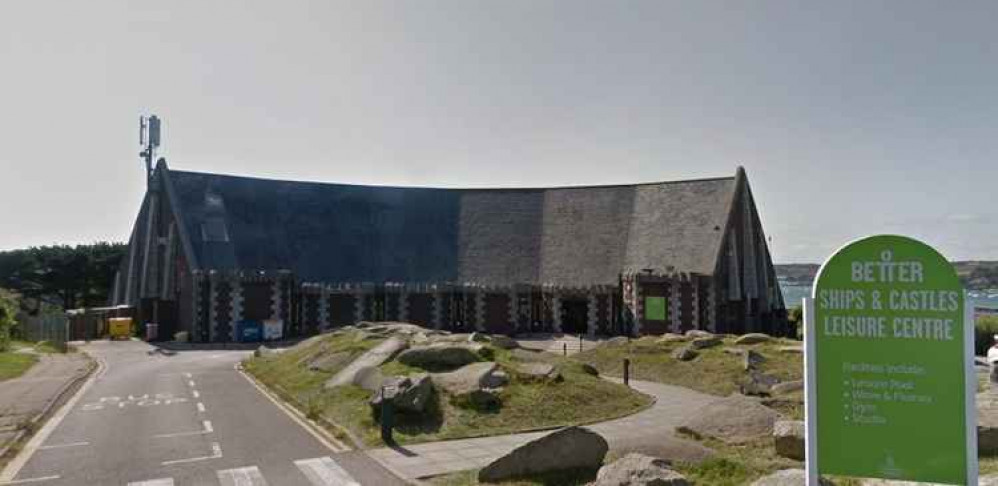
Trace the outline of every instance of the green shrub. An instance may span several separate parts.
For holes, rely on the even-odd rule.
[[[998,332],[998,316],[982,316],[976,319],[975,328],[975,351],[976,355],[986,355],[988,349],[995,341],[994,337]]]
[[[5,292],[0,291],[0,352],[7,351],[10,345],[11,336],[16,322],[15,317],[17,308],[17,304],[15,297]]]

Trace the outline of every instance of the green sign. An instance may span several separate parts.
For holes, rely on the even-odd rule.
[[[973,349],[972,319],[965,322],[964,291],[950,263],[932,248],[908,237],[886,235],[869,237],[849,244],[827,259],[816,278],[811,301],[807,303],[807,408],[809,444],[808,459],[809,478],[824,474],[957,484],[976,484],[976,416],[973,403],[976,386],[972,363]]]
[[[667,306],[665,297],[645,297],[645,320],[651,320],[662,321],[666,320],[667,314]]]

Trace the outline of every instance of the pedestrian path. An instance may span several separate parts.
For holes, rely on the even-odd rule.
[[[387,447],[368,451],[369,455],[395,473],[411,480],[465,470],[480,468],[526,443],[541,437],[551,431],[538,432],[436,442],[391,448]],[[675,428],[693,413],[719,398],[685,388],[652,382],[631,380],[629,385],[636,390],[654,397],[656,401],[650,408],[629,416],[588,426],[607,440],[611,448],[627,445],[631,441],[640,441],[656,437],[672,437]],[[613,382],[619,379],[607,378]]]
[[[59,398],[66,387],[86,373],[89,362],[88,358],[81,353],[67,353],[63,354],[39,354],[39,361],[20,377],[0,382],[0,453],[4,450],[5,444],[15,438],[24,425],[34,420],[53,405]]]
[[[293,461],[295,465],[301,473],[302,480],[313,486],[359,486],[360,483],[356,480],[332,458],[328,456]],[[217,483],[221,486],[280,486],[285,480],[268,482],[262,471],[254,465],[235,468],[216,470]],[[167,477],[126,483],[129,486],[174,486],[174,479]]]

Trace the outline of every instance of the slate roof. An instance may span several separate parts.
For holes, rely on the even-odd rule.
[[[449,189],[369,186],[283,181],[169,170],[172,191],[200,269],[291,270],[302,280],[317,282],[469,282],[499,284],[528,283],[571,285],[616,284],[620,273],[648,268],[712,274],[736,183],[736,177],[632,185],[529,189]]]

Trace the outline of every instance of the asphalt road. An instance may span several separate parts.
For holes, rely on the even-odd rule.
[[[169,356],[147,354],[153,348],[142,342],[100,342],[91,343],[86,348],[106,366],[36,449],[24,451],[32,455],[8,484],[71,485],[240,485],[384,485],[405,484],[360,451],[338,452],[330,449],[280,409],[234,368],[248,353],[244,351],[188,351]]]

